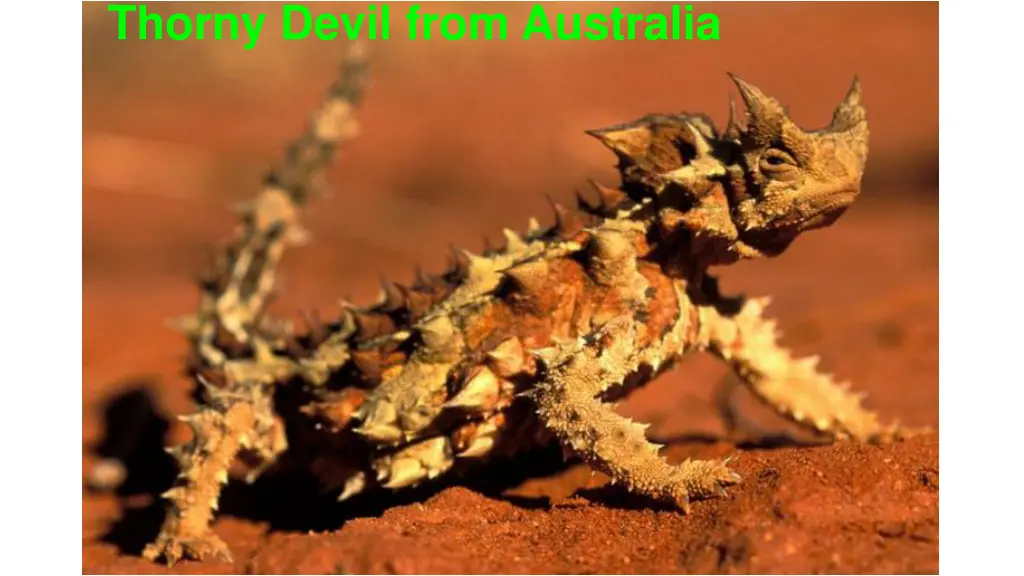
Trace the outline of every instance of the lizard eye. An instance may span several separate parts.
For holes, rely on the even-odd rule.
[[[760,169],[764,172],[773,173],[785,171],[796,167],[796,162],[792,156],[786,152],[777,148],[773,148],[765,151],[760,160]]]

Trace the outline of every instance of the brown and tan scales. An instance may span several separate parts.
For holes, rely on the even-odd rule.
[[[373,490],[397,490],[554,441],[628,489],[688,509],[692,500],[716,496],[741,479],[720,460],[691,460],[672,466],[644,436],[645,426],[617,415],[613,403],[657,377],[690,352],[708,351],[729,364],[758,398],[792,421],[829,439],[880,442],[901,438],[909,431],[880,423],[855,394],[816,369],[814,358],[797,359],[777,344],[774,323],[762,315],[768,300],[721,296],[708,267],[781,254],[800,233],[832,224],[857,198],[867,153],[868,123],[856,79],[825,129],[810,132],[795,125],[778,102],[733,75],[747,111],[745,127],[730,123],[720,134],[705,115],[653,114],[628,123],[589,132],[616,154],[622,182],[618,189],[594,183],[596,198],[570,210],[555,204],[555,225],[543,227],[533,220],[524,234],[505,229],[506,246],[479,254],[457,251],[447,272],[434,276],[419,273],[412,286],[384,283],[379,301],[371,306],[344,305],[340,320],[312,324],[302,335],[266,313],[284,248],[307,240],[298,216],[336,149],[357,134],[353,114],[366,84],[366,49],[355,45],[306,133],[289,148],[281,166],[268,174],[264,188],[241,212],[241,225],[212,276],[202,283],[199,313],[180,322],[192,345],[192,370],[205,398],[186,420],[195,431],[191,443],[169,449],[181,466],[175,486],[165,494],[168,513],[158,538],[142,552],[149,560],[230,559],[229,549],[209,529],[229,466],[239,455],[257,463],[250,480],[282,458],[296,458],[342,499]]]

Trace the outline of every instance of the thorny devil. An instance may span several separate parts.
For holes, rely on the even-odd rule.
[[[297,217],[336,149],[357,133],[353,116],[368,78],[366,50],[356,46],[346,57],[339,76],[302,137],[288,149],[282,166],[270,172],[258,197],[244,208],[237,236],[226,248],[213,276],[203,281],[199,313],[180,323],[192,342],[192,372],[205,394],[196,412],[183,418],[195,432],[188,444],[168,449],[180,463],[180,475],[165,496],[169,509],[159,537],[144,550],[144,557],[172,564],[183,558],[230,560],[229,549],[209,528],[230,466],[237,456],[256,462],[251,479],[285,456],[296,459],[343,499],[374,489],[397,490],[552,441],[631,491],[687,509],[691,500],[715,496],[741,480],[722,460],[690,460],[672,466],[645,437],[645,426],[617,415],[613,403],[667,370],[688,352],[707,351],[724,360],[759,399],[790,420],[829,439],[886,442],[906,436],[900,425],[880,425],[877,415],[861,407],[861,397],[816,368],[816,358],[797,359],[777,344],[774,323],[761,316],[768,300],[721,296],[708,267],[779,255],[803,232],[831,225],[858,196],[867,153],[868,127],[857,78],[826,128],[813,132],[798,128],[778,101],[732,74],[747,111],[744,128],[731,121],[721,134],[703,114],[651,114],[631,122],[588,132],[616,154],[621,181],[618,190],[595,183],[598,200],[568,210],[555,204],[555,224],[544,228],[533,220],[524,235],[505,229],[506,245],[477,255],[458,250],[448,271],[434,277],[420,273],[412,286],[385,283],[379,303],[362,307],[344,303],[339,321],[315,324],[301,334],[266,314],[281,252],[308,237]]]

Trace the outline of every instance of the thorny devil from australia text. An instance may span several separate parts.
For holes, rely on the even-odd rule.
[[[720,460],[693,460],[671,465],[645,437],[645,426],[617,415],[613,403],[667,370],[688,352],[707,351],[724,360],[759,399],[792,421],[828,438],[885,443],[907,433],[897,425],[884,425],[843,385],[816,370],[816,358],[797,359],[777,344],[774,323],[762,317],[767,300],[722,297],[708,267],[781,254],[800,233],[832,224],[858,196],[867,152],[868,128],[857,79],[824,130],[806,131],[793,123],[780,103],[733,75],[747,112],[743,129],[731,120],[720,134],[707,116],[686,114],[647,115],[635,121],[589,132],[615,153],[622,182],[618,189],[595,184],[597,199],[570,210],[555,205],[555,225],[543,228],[533,221],[523,235],[505,229],[506,246],[479,254],[457,251],[449,270],[437,276],[420,274],[410,287],[385,282],[379,303],[363,307],[346,304],[339,320],[298,333],[265,313],[281,251],[307,237],[296,217],[336,148],[356,134],[353,114],[366,82],[366,55],[358,46],[347,55],[340,74],[302,137],[288,149],[283,164],[269,173],[261,193],[242,210],[242,223],[212,276],[203,282],[199,313],[180,323],[193,345],[192,369],[205,397],[188,421],[195,435],[188,444],[169,449],[180,463],[180,475],[165,496],[169,509],[159,537],[143,551],[148,559],[231,559],[227,547],[209,528],[230,465],[238,455],[256,463],[251,478],[283,458],[294,458],[343,499],[370,490],[397,490],[552,441],[633,492],[688,508],[691,500],[715,496],[741,479]]]

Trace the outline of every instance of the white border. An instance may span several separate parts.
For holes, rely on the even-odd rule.
[[[81,280],[82,186],[82,16],[80,7],[69,2],[40,4],[26,2],[6,4],[3,17],[6,24],[0,43],[3,74],[1,144],[7,200],[2,209],[6,222],[0,229],[0,261],[3,284],[4,351],[3,458],[0,489],[3,499],[8,571],[20,574],[48,572],[73,573],[80,570],[81,521],[74,519],[82,504],[76,496],[81,488],[76,464],[80,463],[82,411],[81,367],[82,299],[76,287]]]
[[[1023,289],[1019,268],[1024,260],[1019,254],[1024,203],[1018,176],[1012,174],[1020,164],[1021,136],[1015,127],[1021,82],[1004,62],[1007,55],[1020,52],[1020,5],[1016,3],[949,1],[940,11],[940,422],[946,433],[939,447],[944,491],[940,491],[940,530],[945,536],[939,564],[948,574],[998,574],[1017,563],[1020,530],[1021,490],[1016,489],[1015,456],[1021,452],[1014,433],[1024,405],[1021,371],[1014,363],[1022,358],[1020,333],[1024,320],[1018,300]],[[978,34],[964,34],[963,25],[970,21],[978,22]]]

